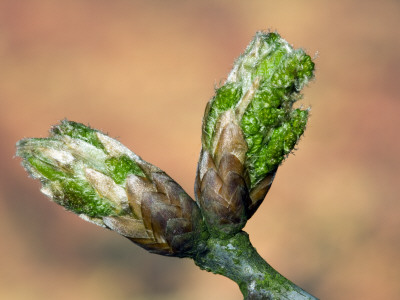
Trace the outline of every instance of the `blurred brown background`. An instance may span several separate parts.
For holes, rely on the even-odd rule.
[[[39,191],[39,183],[29,178],[14,156],[16,141],[22,138],[46,136],[49,127],[64,118],[89,124],[116,137],[143,158],[165,170],[192,195],[196,164],[200,147],[200,127],[205,104],[213,94],[213,89],[228,73],[233,61],[244,49],[256,31],[262,29],[276,30],[296,47],[302,47],[317,58],[316,80],[305,89],[304,105],[312,105],[312,115],[306,133],[297,150],[280,169],[268,198],[245,228],[261,255],[284,275],[321,299],[400,299],[400,255],[399,150],[400,6],[400,1],[153,1],[104,0],[31,1],[1,0],[0,5],[0,167],[0,299],[212,299],[242,299],[238,287],[227,279],[200,270],[190,261],[151,255],[117,235],[85,222],[50,202]]]

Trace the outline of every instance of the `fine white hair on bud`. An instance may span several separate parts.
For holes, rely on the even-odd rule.
[[[117,157],[122,155],[126,155],[130,158],[136,161],[140,161],[141,160],[139,156],[138,156],[123,145],[118,141],[106,135],[99,132],[97,132],[96,135],[102,144],[109,155]]]
[[[84,163],[84,164],[97,169],[104,171],[105,167],[104,163],[108,156],[104,151],[85,141],[67,136],[63,136],[59,139],[64,143],[65,150],[67,151]]]
[[[44,154],[50,158],[51,158],[56,162],[63,166],[70,165],[74,160],[75,159],[73,155],[70,153],[64,150],[60,150],[51,148],[44,148],[43,151]]]
[[[116,206],[125,211],[129,210],[128,199],[124,188],[117,184],[109,177],[98,171],[88,168],[86,168],[85,171],[86,177],[91,185],[93,186],[99,195],[106,198],[111,200]]]

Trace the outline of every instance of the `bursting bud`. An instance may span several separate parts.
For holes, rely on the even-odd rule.
[[[21,140],[17,144],[17,155],[23,158],[22,164],[32,177],[40,180],[42,184],[41,191],[57,203],[88,221],[115,231],[151,252],[159,254],[184,257],[189,256],[204,234],[204,227],[200,211],[197,205],[174,180],[158,168],[144,161],[116,140],[98,131],[81,124],[64,120],[61,124],[53,127],[48,138],[34,138]]]
[[[203,120],[202,137],[202,148],[198,166],[195,190],[196,197],[211,233],[231,235],[242,229],[249,218],[254,214],[266,195],[271,185],[278,167],[281,163],[294,148],[305,129],[309,113],[309,109],[294,108],[293,104],[300,98],[300,90],[313,78],[314,64],[310,57],[301,49],[295,49],[276,33],[258,32],[245,51],[236,61],[225,83],[215,91],[215,95],[208,103]]]

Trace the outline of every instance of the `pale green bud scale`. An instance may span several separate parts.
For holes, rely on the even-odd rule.
[[[106,166],[107,164],[107,169],[109,174],[116,183],[121,184],[124,182],[129,174],[132,174],[140,176],[145,177],[145,175],[138,165],[134,162],[126,155],[123,155],[119,157],[112,157],[105,160]]]
[[[236,84],[232,83],[228,83],[216,90],[216,93],[214,97],[211,101],[212,105],[209,107],[209,111],[207,116],[207,120],[204,124],[204,135],[205,142],[209,148],[211,146],[211,142],[215,134],[215,127],[218,119],[221,114],[225,111],[229,109],[234,107],[240,99],[242,94],[242,90]]]

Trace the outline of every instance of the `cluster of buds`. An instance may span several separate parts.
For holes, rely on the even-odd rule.
[[[308,109],[293,108],[293,104],[299,99],[301,89],[313,76],[314,64],[302,49],[296,50],[277,34],[258,32],[243,55],[239,57],[227,79],[208,103],[203,121],[202,147],[195,184],[196,202],[192,200],[180,186],[160,169],[144,161],[116,140],[99,131],[78,123],[67,121],[53,127],[48,138],[34,138],[21,140],[17,145],[17,155],[23,158],[23,165],[30,174],[42,182],[42,192],[54,201],[88,221],[110,229],[126,237],[147,250],[159,254],[183,257],[193,256],[210,236],[229,237],[240,231],[262,202],[272,183],[278,166],[294,148],[305,128],[308,116]]]

